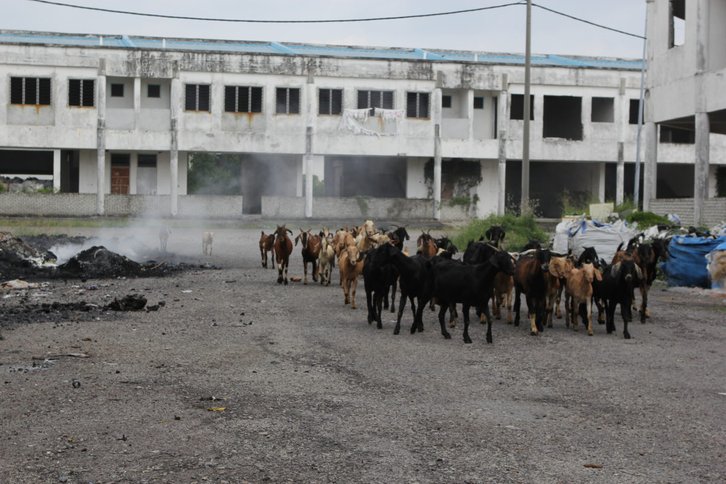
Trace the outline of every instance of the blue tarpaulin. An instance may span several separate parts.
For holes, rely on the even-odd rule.
[[[707,260],[705,256],[721,244],[726,243],[726,236],[715,238],[709,238],[686,236],[674,236],[669,245],[670,258],[663,264],[662,268],[667,277],[668,286],[696,286],[710,288],[710,279],[706,268]]]

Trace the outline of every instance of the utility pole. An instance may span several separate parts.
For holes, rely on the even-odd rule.
[[[640,83],[640,88],[638,108],[638,119],[636,139],[636,157],[634,179],[634,206],[638,210],[640,199],[641,147],[641,133],[643,124],[644,106],[644,83],[647,59],[646,56],[646,47],[647,43],[644,37],[643,44],[643,50]],[[643,199],[643,209],[645,210],[648,206],[648,202]],[[646,18],[645,36],[647,37],[647,13]],[[652,192],[648,196],[654,196]]]
[[[521,190],[520,212],[522,215],[529,214],[530,210],[529,190],[530,186],[530,164],[529,155],[530,133],[530,114],[531,110],[530,101],[530,76],[531,54],[531,0],[527,0],[526,21],[525,73],[525,80],[523,106],[523,136],[522,159]]]

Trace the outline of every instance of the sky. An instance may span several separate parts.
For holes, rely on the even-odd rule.
[[[88,11],[33,2],[28,0],[3,0],[3,14],[0,18],[0,29],[82,33],[144,35],[160,37],[205,38],[387,47],[405,47],[523,53],[525,49],[525,6],[520,5],[494,10],[431,18],[357,23],[299,25],[226,23],[150,18]],[[517,0],[451,0],[447,2],[428,0],[272,0],[258,1],[224,0],[57,0],[72,4],[142,12],[201,17],[287,20],[360,18],[418,14],[482,7],[512,2]],[[632,58],[641,58],[643,48],[643,40],[604,30],[533,7],[532,18],[532,53]],[[537,4],[597,23],[640,35],[644,33],[646,0],[532,0]]]

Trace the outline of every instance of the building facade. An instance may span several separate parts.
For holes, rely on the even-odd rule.
[[[679,140],[682,144],[680,158],[687,161],[689,169],[688,175],[693,187],[689,194],[693,199],[691,221],[696,225],[726,219],[726,167],[721,147],[726,128],[726,40],[726,2],[718,0],[647,0],[648,36],[647,50],[648,68],[647,86],[648,94],[645,112],[646,154],[646,184],[644,188],[644,202],[667,197],[653,181],[661,178],[661,171],[673,161],[661,149],[664,137]]]
[[[0,175],[52,175],[54,190],[66,196],[53,205],[68,203],[75,213],[111,214],[142,211],[152,207],[162,215],[210,214],[224,217],[250,213],[286,217],[355,215],[457,218],[501,213],[519,203],[520,189],[524,59],[521,55],[435,50],[325,46],[318,45],[0,31]],[[621,201],[632,193],[641,61],[547,55],[532,57],[531,199],[535,199],[541,216],[558,217],[569,201]],[[232,154],[239,163],[239,194],[235,197],[205,197],[188,193],[187,178],[199,153]],[[656,184],[662,195],[689,196],[693,167],[685,137],[656,139],[659,166]],[[719,160],[726,146],[719,138],[708,147]],[[313,177],[303,173],[317,174],[323,189],[313,196]],[[15,201],[14,210],[23,212],[23,202]],[[83,209],[68,201],[85,200]]]

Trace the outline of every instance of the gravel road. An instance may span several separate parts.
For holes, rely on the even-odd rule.
[[[595,336],[566,329],[562,319],[538,337],[531,337],[526,324],[516,328],[498,320],[493,327],[494,344],[485,344],[485,326],[471,324],[472,345],[464,345],[460,327],[451,330],[453,339],[445,341],[436,328],[434,313],[425,310],[425,332],[409,335],[410,311],[404,312],[404,331],[394,337],[391,313],[386,314],[382,331],[367,324],[365,310],[345,307],[335,273],[331,287],[293,283],[286,287],[275,284],[277,271],[260,267],[257,229],[216,229],[213,257],[201,256],[201,228],[173,229],[168,249],[185,260],[216,265],[220,269],[195,269],[166,278],[54,281],[36,290],[0,292],[2,335],[0,343],[0,481],[9,483],[100,482],[337,482],[341,483],[550,482],[652,483],[657,482],[725,482],[726,474],[726,296],[693,289],[652,289],[648,324],[632,323],[632,340],[623,340],[620,317],[617,335],[607,335],[603,326],[595,326]],[[22,311],[45,303],[82,301],[100,306],[131,293],[145,296],[150,306],[165,302],[156,312],[48,310]],[[296,246],[289,275],[302,275],[302,260]],[[358,292],[359,307],[366,307],[362,280]],[[90,229],[67,229],[66,233],[89,235]]]

